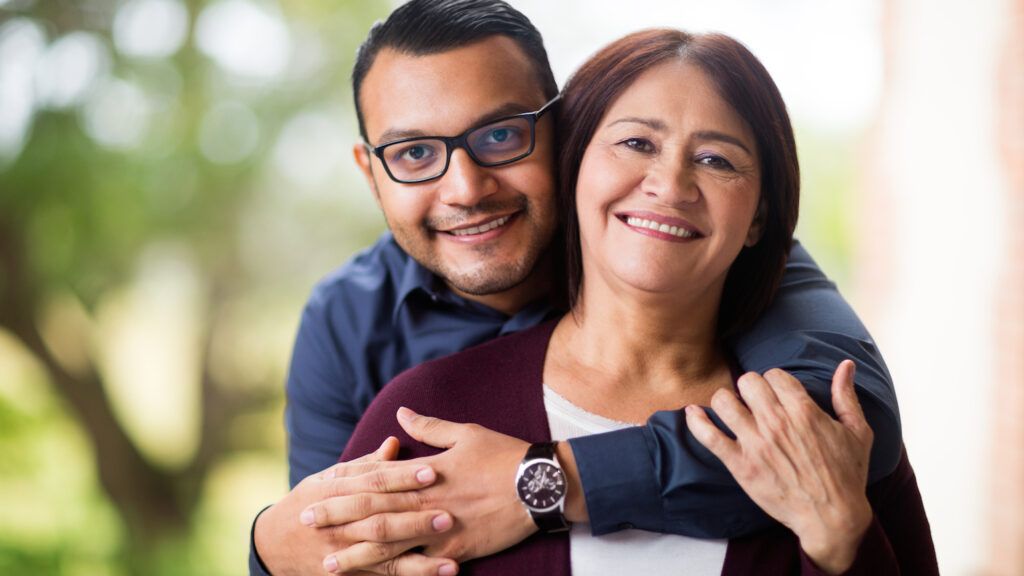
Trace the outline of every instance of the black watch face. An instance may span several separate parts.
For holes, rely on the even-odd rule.
[[[518,481],[517,488],[520,497],[529,507],[540,510],[553,507],[563,498],[566,492],[566,487],[563,472],[558,468],[546,462],[537,462],[530,465],[524,472]]]

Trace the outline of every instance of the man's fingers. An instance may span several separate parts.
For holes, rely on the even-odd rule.
[[[418,511],[421,507],[420,495],[414,491],[390,493],[360,493],[329,498],[306,508],[300,515],[300,522],[305,525],[318,527],[331,526],[338,526],[363,519],[380,513]]]
[[[429,466],[405,461],[403,466],[376,469],[362,474],[337,478],[325,482],[324,489],[328,496],[341,496],[365,492],[387,493],[419,489],[433,484],[437,477],[436,472]]]
[[[443,448],[450,448],[457,442],[460,431],[464,430],[466,425],[451,422],[437,418],[420,415],[408,408],[402,406],[396,414],[400,425],[412,438],[434,447]]]
[[[395,542],[431,536],[449,530],[453,525],[453,517],[446,512],[435,510],[430,511],[378,514],[364,519],[343,525],[338,528],[343,540],[353,542],[363,541],[376,542]]]
[[[724,463],[731,470],[730,464],[738,460],[741,456],[741,450],[737,443],[730,438],[715,425],[700,406],[691,405],[686,407],[685,414],[687,426],[696,439]]]
[[[855,391],[854,378],[856,369],[854,361],[844,360],[838,367],[833,376],[832,391],[833,407],[840,422],[859,436],[870,430]]]
[[[417,541],[408,540],[400,542],[388,543],[366,542],[355,543],[324,558],[323,567],[328,573],[342,573],[360,570],[368,570],[369,567],[385,563],[421,544]]]
[[[397,438],[389,435],[376,451],[349,461],[336,464],[314,475],[319,480],[329,480],[333,478],[358,474],[377,468],[380,462],[396,460],[400,445]]]
[[[451,559],[435,558],[411,552],[407,552],[385,562],[364,568],[360,571],[347,573],[347,576],[381,575],[390,576],[454,576],[459,572],[458,564]]]
[[[452,560],[443,558],[435,558],[410,552],[401,555],[389,561],[371,568],[374,573],[386,575],[411,576],[455,576],[458,572],[458,564]]]

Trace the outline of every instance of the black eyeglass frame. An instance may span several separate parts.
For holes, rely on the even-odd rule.
[[[461,134],[453,137],[437,136],[418,136],[401,139],[385,143],[375,147],[367,143],[363,143],[381,162],[388,176],[395,182],[403,184],[414,184],[426,182],[438,179],[445,175],[450,165],[451,156],[455,150],[461,148],[465,150],[470,158],[479,166],[488,168],[506,165],[522,160],[532,154],[536,142],[535,138],[536,124],[544,114],[550,110],[554,104],[560,100],[561,95],[557,95],[536,111],[507,116],[483,122],[468,129]],[[516,157],[496,162],[486,162],[477,157],[468,143],[468,136],[475,131],[489,125],[509,120],[516,118],[525,118],[529,121],[530,133],[530,144],[527,150]],[[438,174],[425,178],[413,180],[405,180],[397,178],[391,171],[383,155],[386,148],[396,145],[419,140],[435,140],[444,142],[446,149],[446,156],[444,166]]]

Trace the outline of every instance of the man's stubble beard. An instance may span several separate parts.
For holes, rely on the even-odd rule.
[[[535,206],[524,195],[512,202],[483,204],[465,213],[462,218],[455,218],[456,222],[451,222],[452,218],[446,218],[445,222],[425,220],[413,236],[388,224],[400,246],[413,258],[457,291],[474,296],[487,296],[513,289],[529,279],[552,241],[554,226],[547,227],[531,218],[537,213]],[[441,226],[447,228],[478,213],[492,214],[501,212],[509,206],[519,209],[514,225],[527,226],[529,235],[525,249],[519,251],[520,257],[510,263],[495,262],[494,256],[500,256],[501,247],[493,244],[472,247],[477,256],[477,262],[472,270],[459,269],[445,264],[437,252],[431,249],[430,235],[443,233],[432,231]],[[416,240],[422,236],[422,243]]]

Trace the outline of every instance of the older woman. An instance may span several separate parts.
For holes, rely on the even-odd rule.
[[[767,308],[782,275],[798,212],[798,166],[791,126],[779,93],[763,66],[740,43],[721,35],[693,35],[671,30],[652,30],[629,35],[600,51],[577,72],[564,91],[561,202],[566,216],[569,313],[561,319],[413,369],[386,387],[362,420],[345,453],[347,457],[372,451],[388,434],[401,437],[414,457],[436,452],[404,435],[394,417],[399,406],[454,421],[475,422],[534,443],[541,462],[546,442],[643,423],[656,411],[687,408],[687,421],[695,436],[723,461],[750,497],[781,524],[777,530],[734,541],[709,541],[631,530],[595,538],[583,527],[536,536],[507,551],[463,565],[474,574],[637,574],[842,573],[849,570],[934,571],[934,554],[919,494],[905,456],[897,472],[865,493],[871,434],[852,390],[852,364],[840,365],[832,388],[838,422],[817,408],[799,384],[783,372],[744,375],[738,381],[725,342]],[[539,523],[559,500],[559,470],[539,467],[520,474],[520,495]],[[724,435],[697,406],[712,406],[736,437]]]

